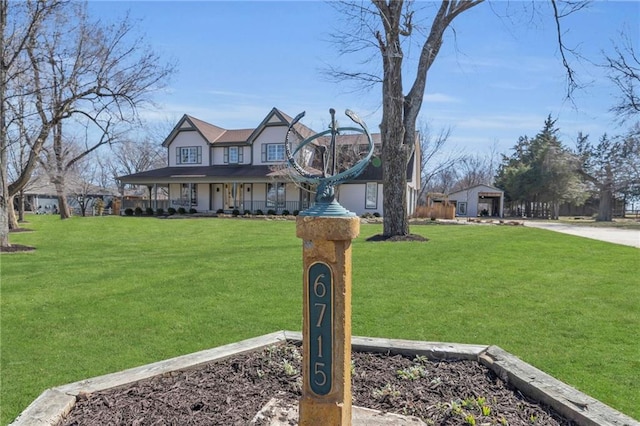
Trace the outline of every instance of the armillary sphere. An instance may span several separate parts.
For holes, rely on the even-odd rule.
[[[298,175],[293,178],[300,182],[317,185],[315,200],[316,204],[311,208],[300,213],[301,215],[316,216],[351,216],[355,215],[339,205],[335,199],[335,186],[354,179],[363,172],[373,156],[374,148],[373,140],[365,123],[352,111],[348,109],[344,113],[360,127],[338,127],[335,117],[335,110],[330,108],[331,124],[328,130],[316,134],[304,140],[292,151],[291,143],[289,138],[294,126],[305,116],[305,112],[298,114],[289,125],[285,140],[285,152],[289,167],[293,168]],[[367,135],[368,149],[367,153],[349,168],[337,173],[338,153],[336,138],[342,132],[354,132]],[[320,174],[314,174],[306,171],[295,159],[296,154],[307,145],[322,137],[331,135],[329,146],[320,145],[322,152],[322,170]]]

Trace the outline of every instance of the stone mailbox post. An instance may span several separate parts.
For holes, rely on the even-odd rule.
[[[299,175],[298,180],[317,186],[315,204],[297,217],[296,233],[303,241],[303,386],[299,409],[299,425],[330,425],[334,426],[351,425],[351,296],[351,241],[358,236],[360,228],[359,218],[339,205],[335,199],[335,186],[356,176],[362,172],[370,160],[373,152],[373,141],[364,123],[351,111],[345,112],[360,128],[338,128],[335,119],[335,111],[331,109],[331,124],[330,129],[301,142],[293,152],[290,147],[289,136],[296,123],[303,117],[304,113],[298,115],[289,126],[285,147],[289,164]],[[337,134],[347,130],[366,134],[369,147],[368,153],[351,167],[340,172],[337,171]],[[295,154],[315,140],[324,149],[322,175],[311,175],[295,161]],[[317,139],[330,134],[330,141],[327,148],[326,141]]]

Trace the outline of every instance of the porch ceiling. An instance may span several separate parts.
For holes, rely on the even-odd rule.
[[[242,178],[267,178],[271,171],[270,166],[217,166],[181,167],[169,167],[142,172],[118,177],[119,182],[130,184],[142,184],[152,182],[166,182],[177,181],[196,177],[200,179],[214,178],[221,179],[230,180]]]

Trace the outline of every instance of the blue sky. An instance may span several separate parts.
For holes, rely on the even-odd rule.
[[[317,1],[195,1],[103,1],[91,0],[90,12],[108,21],[120,18],[128,11],[149,44],[165,58],[178,61],[178,70],[165,90],[155,97],[159,109],[143,112],[147,119],[174,123],[185,113],[228,129],[256,127],[273,106],[293,116],[307,110],[304,123],[318,131],[324,130],[329,118],[328,109],[332,107],[339,111],[349,108],[357,112],[373,131],[377,131],[381,116],[381,90],[379,86],[359,91],[351,84],[330,82],[322,71],[328,63],[348,68],[363,58],[337,55],[335,46],[328,41],[335,28],[346,29],[337,11],[329,3]],[[574,104],[566,100],[566,75],[561,61],[549,2],[535,1],[538,14],[532,11],[533,2],[503,1],[483,4],[460,15],[447,33],[439,56],[430,71],[420,121],[436,131],[449,127],[453,130],[448,146],[471,153],[487,153],[493,145],[500,152],[507,152],[521,135],[533,136],[540,130],[547,115],[557,118],[562,140],[570,146],[579,130],[598,138],[604,132],[611,134],[622,132],[608,111],[617,93],[602,69],[589,62],[602,62],[602,50],[610,50],[623,28],[640,52],[640,1],[597,1],[563,21],[564,41],[568,47],[577,49],[584,58],[569,57],[584,88],[574,92]],[[405,93],[410,86],[422,38],[417,36],[405,49]],[[436,2],[415,2],[417,25],[426,24],[437,8]],[[374,64],[368,70],[375,70],[380,65]]]

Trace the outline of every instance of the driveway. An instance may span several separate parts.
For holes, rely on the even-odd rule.
[[[640,230],[623,229],[617,228],[596,227],[573,225],[558,223],[530,221],[524,221],[525,226],[545,229],[577,236],[599,240],[617,244],[625,245],[640,248]]]

